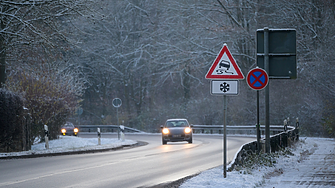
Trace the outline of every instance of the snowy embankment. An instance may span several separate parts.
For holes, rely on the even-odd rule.
[[[66,153],[75,152],[82,152],[96,150],[100,150],[117,148],[136,144],[138,142],[131,140],[125,140],[123,141],[116,138],[101,138],[101,145],[98,145],[98,138],[83,138],[71,136],[60,136],[59,139],[49,141],[49,149],[45,149],[45,142],[32,145],[31,150],[29,151],[18,152],[4,153],[0,153],[0,158],[8,157],[23,156],[37,155],[48,154]]]
[[[300,141],[296,143],[289,149],[280,153],[274,154],[271,162],[272,164],[268,166],[253,165],[252,167],[242,168],[227,173],[227,178],[223,178],[223,170],[222,166],[201,173],[183,183],[179,188],[211,188],[224,187],[235,188],[274,187],[278,188],[303,187],[331,187],[335,184],[334,180],[329,179],[325,174],[333,174],[335,147],[335,143],[334,139],[318,138],[300,138]],[[329,165],[330,161],[333,165]]]

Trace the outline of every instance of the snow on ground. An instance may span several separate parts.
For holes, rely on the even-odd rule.
[[[5,153],[0,153],[0,157],[19,156],[37,154],[58,153],[78,151],[84,151],[104,149],[122,147],[120,146],[131,145],[135,144],[138,142],[131,140],[125,140],[123,141],[116,138],[101,138],[101,145],[98,145],[98,139],[96,138],[83,138],[72,136],[60,136],[59,139],[49,141],[49,148],[47,151],[45,148],[45,142],[32,145],[32,147],[30,151],[17,152]]]
[[[294,155],[280,155],[273,167],[257,167],[253,169],[246,169],[238,171],[227,172],[227,178],[223,178],[223,167],[216,168],[203,172],[196,176],[188,180],[179,187],[182,188],[215,188],[219,187],[240,188],[266,187],[273,188],[310,187],[334,187],[335,183],[334,176],[335,168],[335,144],[334,139],[316,138],[300,138],[300,142],[296,143],[290,150]]]

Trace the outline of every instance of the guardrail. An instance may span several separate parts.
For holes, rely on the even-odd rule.
[[[282,147],[283,148],[290,146],[293,142],[295,142],[299,140],[299,123],[298,121],[295,127],[291,126],[285,126],[285,131],[272,136],[270,136],[270,151],[273,152],[279,151]],[[229,171],[233,170],[235,166],[243,164],[247,159],[248,161],[248,154],[256,153],[258,150],[257,141],[253,141],[245,144],[241,146],[240,150],[236,153],[234,158],[230,165],[229,170]],[[265,150],[265,139],[262,139],[260,148],[263,153]]]
[[[237,126],[232,125],[228,125],[226,126],[227,130],[227,134],[242,134],[253,135],[257,135],[256,131],[257,131],[256,125],[235,125]],[[200,133],[205,134],[203,133],[212,134],[222,134],[223,130],[223,125],[193,125],[193,133]],[[285,126],[281,125],[271,125],[270,128],[270,135],[274,135],[279,133],[285,131]],[[261,135],[265,135],[265,125],[261,125],[260,127]]]
[[[76,127],[78,127],[80,132],[97,132],[97,128],[100,128],[101,132],[118,132],[120,128],[120,126],[116,125],[79,125]],[[124,126],[124,131],[129,132],[136,132],[141,133],[144,132],[137,129],[132,128]]]
[[[228,125],[227,128],[227,134],[239,134],[256,135],[256,130],[257,130],[255,125]],[[101,132],[118,132],[119,130],[119,126],[115,125],[78,125],[77,127],[79,128],[80,132],[97,132],[97,128],[100,128]],[[193,133],[210,134],[223,134],[223,125],[193,125]],[[270,134],[273,135],[277,134],[284,131],[285,129],[283,125],[271,125],[270,128]],[[144,132],[137,129],[124,126],[124,131],[129,132],[137,132],[139,133]],[[264,135],[265,129],[265,125],[260,125],[261,135]]]

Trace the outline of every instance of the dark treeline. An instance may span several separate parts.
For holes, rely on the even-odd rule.
[[[283,120],[288,117],[292,120],[299,118],[302,132],[306,135],[323,136],[333,135],[335,91],[334,86],[335,0],[320,1],[316,0],[289,0],[273,1],[257,0],[251,1],[243,0],[213,1],[196,0],[171,1],[167,0],[159,1],[150,0],[104,1],[89,2],[77,0],[76,4],[80,14],[66,14],[58,17],[54,16],[47,28],[43,27],[50,44],[23,44],[21,39],[12,38],[7,50],[6,58],[8,75],[7,84],[9,89],[17,88],[16,82],[19,74],[28,74],[34,78],[43,76],[48,79],[66,85],[64,93],[71,93],[71,101],[75,95],[76,105],[71,103],[69,120],[76,124],[116,124],[116,110],[111,103],[114,98],[120,98],[123,103],[119,110],[119,123],[128,126],[151,132],[157,131],[167,118],[185,117],[193,124],[223,124],[223,98],[210,95],[210,81],[205,79],[205,75],[225,42],[245,76],[251,68],[256,67],[256,30],[266,27],[273,28],[291,28],[297,30],[297,66],[298,78],[293,80],[270,80],[270,124],[283,124]],[[228,125],[251,125],[256,123],[256,92],[250,89],[244,79],[240,84],[239,96],[228,97]],[[84,110],[79,117],[74,113],[79,106]],[[261,90],[261,109],[264,109],[264,94]],[[48,12],[55,12],[61,7],[56,6]],[[261,111],[261,123],[264,123],[264,111]],[[33,25],[42,27],[43,23],[37,22]],[[40,39],[29,38],[27,42]],[[55,35],[48,35],[51,29]],[[78,6],[85,2],[86,7]]]

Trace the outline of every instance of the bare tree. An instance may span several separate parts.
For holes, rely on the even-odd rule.
[[[147,1],[127,0],[129,1],[103,2],[96,3],[96,12],[87,19],[81,18],[70,23],[81,32],[73,33],[73,38],[82,51],[79,58],[86,76],[89,80],[89,87],[86,91],[84,103],[88,109],[95,102],[94,116],[99,117],[113,114],[113,109],[110,104],[112,98],[121,96],[125,107],[122,111],[124,120],[132,121],[142,125],[153,124],[163,121],[165,117],[182,116],[191,117],[199,122],[217,122],[221,115],[220,98],[211,97],[209,93],[209,85],[204,76],[224,43],[228,43],[229,48],[245,75],[252,68],[256,67],[255,50],[255,38],[256,30],[263,27],[278,28],[293,28],[297,30],[298,80],[271,80],[271,119],[274,124],[282,123],[282,119],[288,116],[299,117],[306,123],[316,120],[320,120],[319,116],[324,106],[324,99],[334,96],[333,81],[332,75],[325,79],[317,72],[324,72],[330,75],[333,70],[331,64],[334,58],[333,53],[334,40],[333,15],[334,10],[333,1],[298,0],[292,1],[235,0],[195,1]],[[230,106],[228,122],[235,124],[254,124],[256,107],[255,99],[256,93],[248,88],[245,82],[241,82],[241,94],[237,97],[229,99],[234,105]],[[210,111],[203,106],[211,106]],[[197,111],[193,109],[203,107]],[[310,87],[305,87],[308,82]]]
[[[4,85],[7,72],[8,79],[5,85],[10,90],[18,93],[24,97],[24,105],[29,111],[33,119],[32,134],[32,138],[37,137],[41,134],[43,124],[48,124],[51,134],[51,138],[56,138],[60,126],[74,110],[78,103],[78,98],[84,91],[86,78],[81,73],[80,66],[69,59],[67,55],[74,51],[74,43],[64,34],[64,21],[87,13],[90,5],[90,1],[83,0],[63,1],[51,1],[53,0],[39,1],[17,0],[16,1],[6,0],[0,2],[0,84]]]
[[[62,50],[61,48],[67,39],[59,28],[60,20],[68,18],[75,15],[83,15],[87,9],[90,1],[86,0],[56,1],[49,0],[41,1],[15,0],[16,1],[8,0],[0,1],[0,80],[1,86],[5,81],[6,62],[9,63],[16,61],[20,55],[20,51],[28,48],[34,51],[36,50],[41,53],[46,53],[46,56],[56,58]],[[58,53],[54,54],[56,50]]]

